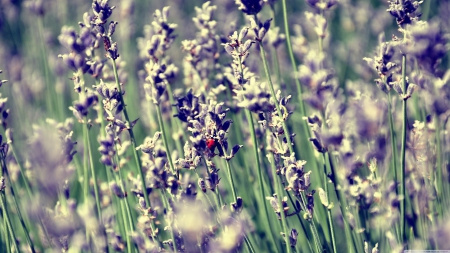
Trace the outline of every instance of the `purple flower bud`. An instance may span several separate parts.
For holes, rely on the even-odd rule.
[[[119,23],[115,21],[111,21],[108,27],[108,32],[107,36],[110,37],[114,34],[116,26]]]
[[[113,194],[117,196],[117,197],[121,199],[125,197],[125,195],[122,189],[119,185],[116,184],[116,182],[110,182],[110,188]]]
[[[241,197],[237,197],[237,198],[236,202],[231,203],[232,209],[233,207],[233,212],[237,213],[241,213],[243,209],[243,201]]]
[[[292,229],[290,233],[289,238],[290,245],[292,248],[296,248],[295,247],[297,243],[298,233],[296,229]]]
[[[263,1],[261,0],[236,0],[236,4],[240,5],[239,6],[238,8],[248,15],[253,15],[259,13],[262,9],[263,5]]]
[[[232,148],[231,152],[230,157],[227,158],[227,160],[229,160],[234,157],[243,145],[236,145]]]

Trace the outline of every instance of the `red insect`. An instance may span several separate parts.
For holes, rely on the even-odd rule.
[[[206,143],[206,144],[209,150],[210,149],[211,151],[215,151],[214,150],[216,146],[216,143],[214,139],[211,138],[207,140]]]

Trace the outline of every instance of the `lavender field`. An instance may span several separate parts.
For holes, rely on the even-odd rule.
[[[371,0],[153,0],[0,0],[0,252],[92,252],[293,253],[308,252],[353,253],[402,252],[409,250],[450,250],[450,56],[450,1]]]

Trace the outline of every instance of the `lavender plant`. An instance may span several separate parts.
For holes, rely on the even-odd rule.
[[[450,250],[448,243],[450,195],[449,149],[450,75],[448,4],[444,1],[423,1],[401,0],[355,2],[348,0],[267,1],[251,0],[221,1],[106,1],[34,1],[4,2],[0,11],[0,87],[0,219],[0,252],[262,252],[402,252],[406,250]]]

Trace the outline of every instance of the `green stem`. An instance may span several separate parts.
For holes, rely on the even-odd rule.
[[[5,251],[3,252],[11,252],[9,248],[9,244],[8,233],[9,233],[7,229],[6,217],[3,214],[2,216],[3,223],[2,230],[2,242],[3,242],[2,246],[4,245],[5,247]],[[3,247],[2,248],[3,250]]]
[[[282,8],[284,24],[285,31],[286,37],[286,42],[288,50],[288,52],[292,67],[292,70],[295,74],[297,66],[297,65],[293,52],[291,38],[289,28],[290,25],[288,21],[287,13],[286,0],[282,0]],[[302,88],[298,79],[299,78],[294,78],[296,84],[299,100],[299,104],[300,108],[301,116],[306,116],[306,112],[302,97],[303,93],[302,92]],[[306,123],[303,124],[306,125]]]
[[[89,134],[89,129],[87,124],[85,122],[86,134],[87,132],[86,137],[87,147],[89,159],[90,168],[92,177],[94,181],[94,191],[97,209],[97,214],[100,222],[101,221],[102,222],[101,206],[99,192],[97,178],[94,164],[92,155],[90,139]]]
[[[165,209],[169,210],[173,209],[171,208],[166,195],[165,190],[166,189],[161,189],[163,204]],[[174,252],[176,253],[177,251],[177,247],[175,239],[175,234],[173,224],[171,228],[171,237],[173,244]]]
[[[282,208],[283,204],[282,201],[283,191],[284,193],[280,180],[277,175],[273,153],[271,153],[270,156],[270,160],[271,168],[274,179],[275,187],[277,192],[278,204],[280,208],[280,213],[282,224],[283,230],[285,234],[286,243],[286,247],[287,253],[291,253],[292,251],[289,238],[290,233],[289,232],[289,228],[287,224],[286,214]]]
[[[123,202],[119,200],[120,204],[123,222],[123,223],[125,227],[125,237],[127,244],[127,252],[130,253],[132,252],[132,246],[131,239],[129,231],[130,231],[126,216],[127,216],[125,211],[124,204]]]
[[[402,118],[403,118],[402,133],[402,137],[401,160],[401,183],[400,196],[403,196],[403,200],[401,202],[401,227],[402,227],[401,231],[403,242],[406,242],[406,219],[405,212],[406,204],[405,177],[406,163],[405,159],[406,155],[406,146],[407,124],[407,100],[403,98]],[[402,55],[402,88],[405,93],[407,88],[406,85],[406,55]]]
[[[26,177],[25,171],[22,165],[19,161],[18,156],[15,149],[15,145],[11,141],[9,144],[9,149],[11,150],[17,165],[18,165],[20,173],[21,173],[23,181],[23,183],[25,186],[25,188],[29,197],[31,198],[32,194],[31,191],[30,186]]]
[[[388,94],[388,106],[389,122],[390,132],[391,142],[392,156],[393,162],[392,160],[394,171],[394,179],[397,183],[398,182],[398,178],[397,157],[397,148],[395,142],[395,131],[393,122],[392,107],[392,99],[390,91]]]
[[[250,110],[247,109],[246,112],[247,119],[250,125],[251,139],[252,137],[253,147],[257,170],[258,181],[260,188],[260,196],[265,213],[266,217],[266,219],[269,219],[269,217],[266,203],[264,194],[264,185],[262,181],[262,171],[259,156],[258,146],[258,142],[256,136],[255,128],[252,115],[251,114]]]
[[[395,131],[392,110],[392,99],[390,91],[388,94],[388,114],[389,120],[390,134],[392,154],[392,160],[391,160],[393,167],[394,176],[394,180],[395,182],[399,182],[399,173],[397,163],[398,165],[397,156],[397,148],[395,140]],[[401,241],[399,233],[396,233],[398,241]],[[397,196],[399,193],[399,187],[396,187]],[[398,225],[399,224],[394,225],[397,227]],[[398,229],[395,230],[398,231]]]
[[[230,161],[228,160],[226,160],[226,164],[228,177],[229,181],[233,196],[234,201],[237,201],[237,196],[235,187],[232,173],[230,166]]]
[[[352,252],[352,250],[354,250],[358,252],[357,247],[358,247],[353,237],[355,233],[351,233],[349,222],[347,219],[348,216],[347,211],[347,203],[346,198],[343,192],[342,191],[342,187],[339,187],[340,183],[338,182],[340,181],[336,171],[333,164],[333,160],[332,156],[328,155],[328,159],[331,175],[331,179],[334,184],[335,193],[338,201],[340,205],[341,212],[343,217],[344,223],[345,232],[346,236],[347,244],[350,244],[348,234],[351,234],[353,239],[351,245],[348,245],[348,249],[347,247],[348,252]]]
[[[128,129],[129,134],[132,145],[133,152],[136,165],[136,169],[141,181],[141,185],[145,201],[148,207],[149,205],[150,207],[150,203],[146,186],[144,174],[143,174],[141,162],[136,149],[136,142],[132,127],[130,125],[130,129]],[[113,67],[114,77],[115,75],[116,86],[119,92],[119,95],[120,101],[123,106],[123,112],[127,123],[130,124],[130,122],[128,114],[124,100],[122,94],[121,86],[119,81],[116,63],[114,59],[111,59]]]
[[[441,138],[440,122],[439,117],[437,114],[435,117],[435,121],[436,149],[436,156],[437,184],[437,191],[438,213],[438,217],[441,218],[443,217],[443,207],[445,198],[444,193],[445,195],[445,191],[443,188],[443,180],[448,180],[443,178],[442,159]]]
[[[244,235],[244,239],[250,253],[254,253],[257,251],[255,251],[253,246],[252,244],[246,235]]]
[[[134,231],[134,225],[131,212],[130,206],[126,195],[123,199],[123,200],[119,198],[123,223],[125,227],[125,233],[127,244],[127,249],[128,253],[132,252],[131,232],[129,231]],[[126,192],[121,173],[120,168],[119,170],[115,172],[115,183],[119,182],[119,185],[124,193]],[[119,159],[117,149],[117,144],[114,144],[115,154],[114,158],[117,165],[118,163],[119,165]],[[152,226],[153,224],[151,223],[152,232],[154,231]]]
[[[16,251],[19,252],[19,248],[16,241],[16,237],[15,233],[11,224],[11,220],[9,214],[9,213],[6,208],[5,201],[6,199],[5,194],[3,190],[1,190],[0,199],[1,205],[3,212],[3,214],[5,218],[8,231],[9,231],[12,243],[13,244]],[[8,242],[7,243],[8,245]]]
[[[50,114],[54,113],[53,101],[54,100],[49,98],[54,98],[52,90],[53,87],[50,84],[50,76],[48,66],[47,51],[45,46],[43,30],[44,29],[43,18],[44,17],[42,17],[38,19],[38,30],[41,49],[42,50],[40,50],[43,63],[44,72],[46,85],[46,89],[47,97],[46,101],[47,105],[47,108]]]
[[[13,200],[16,210],[19,220],[23,228],[24,232],[27,242],[30,247],[32,253],[36,252],[34,246],[34,245],[30,237],[29,232],[25,224],[25,222],[22,215],[14,189],[14,188],[10,179],[9,173],[4,160],[2,160],[2,168],[5,174],[5,176],[10,187],[11,194],[13,198]]]
[[[176,172],[176,171],[174,167],[167,139],[165,126],[162,117],[161,107],[158,103],[157,108],[158,120],[163,139],[164,144],[166,151],[167,157],[171,171],[174,175]]]
[[[329,231],[331,238],[332,245],[333,251],[335,253],[337,252],[336,248],[335,235],[334,231],[333,222],[331,214],[331,209],[328,207],[330,206],[326,206],[328,222],[329,224]],[[328,187],[327,159],[326,158],[327,153],[323,153],[324,173],[324,186],[328,201],[330,201],[330,195]],[[327,204],[330,205],[330,203]]]

